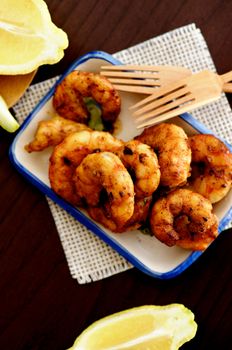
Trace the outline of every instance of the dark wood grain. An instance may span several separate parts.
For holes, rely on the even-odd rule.
[[[0,317],[0,349],[14,350],[37,349],[59,350],[68,348],[80,332],[92,322],[102,317],[124,309],[145,304],[154,304],[183,303],[195,313],[199,327],[195,339],[183,346],[183,349],[230,349],[232,317],[232,261],[231,257],[232,237],[232,230],[225,231],[195,263],[179,277],[166,281],[154,279],[135,269],[86,285],[80,285],[71,278],[55,226],[46,200],[42,194],[17,173],[10,163],[8,156],[8,150],[14,136],[0,130]],[[53,21],[67,32],[70,42],[69,46],[62,61],[55,65],[41,67],[33,82],[38,82],[61,73],[79,56],[91,50],[102,50],[113,53],[186,24],[194,22],[202,30],[219,74],[232,70],[231,56],[232,42],[232,2],[228,0],[143,0],[116,0],[78,0],[46,0],[47,4],[52,15]],[[231,104],[232,99],[228,96]]]

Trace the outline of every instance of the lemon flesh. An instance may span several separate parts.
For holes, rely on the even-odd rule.
[[[33,71],[43,64],[52,64],[57,62],[62,58],[64,54],[63,50],[68,46],[68,38],[64,31],[55,26],[51,19],[46,3],[42,0],[1,0],[0,15],[0,35],[1,39],[0,46],[0,74],[8,75],[25,74]]]
[[[70,350],[145,350],[176,350],[186,342],[192,339],[195,335],[197,329],[197,325],[194,320],[194,314],[182,304],[172,304],[165,306],[155,306],[151,305],[134,308],[106,317],[94,323],[85,330],[76,340],[73,346]]]

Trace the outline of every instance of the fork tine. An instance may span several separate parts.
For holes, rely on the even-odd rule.
[[[145,86],[145,87],[134,85],[127,85],[113,84],[115,88],[116,89],[120,91],[131,92],[143,94],[149,95],[153,93],[154,91],[154,87],[149,87]]]
[[[135,65],[137,64],[131,65],[125,65],[121,64],[123,65],[109,65],[101,66],[101,70],[121,71],[128,70],[148,71],[157,72],[169,70],[170,71],[176,71],[178,68],[178,70],[183,72],[190,73],[190,71],[188,68],[179,66],[165,65],[158,66],[150,65]]]
[[[193,95],[189,93],[189,94],[186,95],[182,97],[175,99],[175,100],[164,105],[162,105],[158,108],[154,109],[152,109],[152,111],[145,114],[144,114],[138,118],[137,117],[137,121],[143,121],[152,117],[156,118],[157,117],[174,109],[180,108],[182,104],[186,104],[192,102],[194,99]]]
[[[145,121],[144,122],[137,125],[136,128],[142,128],[147,127],[154,124],[162,122],[173,117],[175,117],[179,115],[189,111],[189,105],[185,105],[183,106],[175,109],[170,111],[171,112],[164,113],[164,114],[154,118],[149,119]]]
[[[111,65],[101,66],[101,70],[121,71],[136,70],[140,71],[142,70],[147,71],[158,72],[162,69],[163,69],[162,67],[149,65],[125,65],[121,64],[123,65]],[[172,69],[174,67],[170,66],[163,66],[163,67]]]
[[[191,75],[191,71],[185,67],[171,66],[168,65],[164,66],[140,65],[120,65],[116,66],[112,65],[108,65],[106,66],[102,66],[100,74],[105,76],[115,87],[117,89],[121,91],[132,92],[144,94],[152,94],[156,91],[152,87],[157,87],[166,86],[171,83],[175,81],[181,81],[186,77]],[[142,105],[145,102],[141,102]],[[135,109],[137,106],[135,104]],[[130,108],[133,109],[133,106]]]
[[[183,80],[175,82],[170,85],[167,85],[156,90],[153,94],[138,102],[130,107],[128,108],[131,109],[136,109],[151,102],[164,96],[165,95],[169,95],[169,94],[185,87],[186,87],[185,81],[187,80],[185,79],[183,79]]]
[[[158,80],[146,80],[128,79],[115,78],[111,78],[109,79],[112,84],[124,84],[133,85],[137,85],[142,86],[140,85],[151,86],[160,86],[160,84]]]
[[[100,74],[105,76],[109,78],[112,77],[125,77],[140,79],[147,79],[145,78],[154,79],[159,79],[159,77],[158,73],[150,73],[132,72],[122,71],[124,72],[112,71],[114,72],[108,71],[101,71]]]
[[[178,90],[175,90],[175,91],[160,98],[156,99],[154,99],[154,101],[142,107],[133,113],[134,116],[139,116],[143,114],[152,110],[154,114],[155,110],[156,109],[165,105],[171,102],[172,102],[173,99],[179,99],[179,98],[188,94],[189,94],[189,90],[187,87],[183,87]]]

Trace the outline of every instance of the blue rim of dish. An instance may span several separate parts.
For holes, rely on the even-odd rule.
[[[103,51],[92,51],[77,59],[73,63],[56,82],[50,90],[35,107],[21,126],[9,150],[9,156],[12,163],[21,174],[47,196],[55,202],[61,207],[105,242],[120,254],[134,266],[143,272],[153,277],[161,279],[170,279],[176,277],[184,271],[203,254],[203,252],[197,251],[190,254],[187,259],[171,270],[163,273],[152,270],[144,264],[113,238],[108,236],[106,232],[101,229],[96,223],[87,217],[80,211],[55,194],[52,189],[45,184],[24,167],[18,160],[15,154],[15,150],[18,138],[20,137],[21,132],[25,129],[32,119],[43,106],[53,95],[57,84],[61,82],[67,74],[68,74],[78,66],[91,59],[101,59],[114,65],[119,65],[123,63]],[[186,113],[180,116],[185,122],[201,133],[214,134],[209,130],[203,124],[195,119],[190,114]],[[223,217],[219,224],[219,234],[226,226],[232,219],[232,208]],[[232,153],[232,146],[223,140],[222,141],[227,145]]]

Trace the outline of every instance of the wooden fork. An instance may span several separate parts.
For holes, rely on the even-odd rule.
[[[192,74],[190,70],[184,67],[171,66],[167,65],[162,66],[142,65],[122,65],[118,66],[110,65],[102,66],[100,74],[101,74],[107,77],[117,90],[145,94],[150,94],[154,92],[156,87],[164,86],[178,80],[188,76]]]
[[[194,109],[198,107],[209,103],[220,98],[222,91],[227,92],[232,92],[232,83],[228,83],[232,80],[232,71],[222,75],[218,75],[215,73],[208,71],[203,71],[166,86],[158,89],[153,94],[130,107],[130,109],[136,110],[133,114],[136,118],[137,128],[141,128],[147,126],[163,121],[167,119],[181,114]]]

